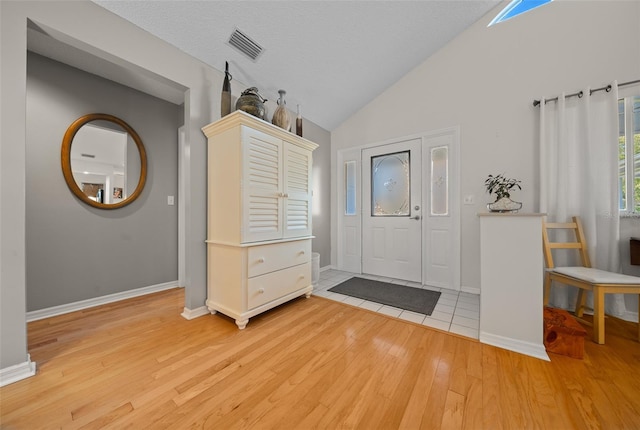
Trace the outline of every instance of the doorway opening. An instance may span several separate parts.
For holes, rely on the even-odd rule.
[[[447,129],[360,147],[338,151],[338,185],[337,268],[348,272],[381,276],[456,290],[460,290],[460,224],[459,185],[459,128]]]

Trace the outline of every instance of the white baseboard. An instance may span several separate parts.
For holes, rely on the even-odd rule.
[[[184,308],[182,313],[181,316],[188,320],[191,320],[211,313],[210,312],[209,309],[205,306],[203,306],[195,309]]]
[[[66,304],[29,312],[26,313],[26,320],[29,322],[51,317],[89,308],[144,295],[179,287],[178,280],[127,291]]]
[[[484,332],[479,332],[479,338],[480,342],[533,357],[547,361],[551,361],[543,344],[536,344],[520,340]]]
[[[27,361],[16,365],[10,366],[6,368],[0,369],[0,387],[22,380],[35,375],[36,373],[36,363],[30,360],[30,356],[31,355],[27,354]]]
[[[625,311],[623,315],[619,317],[626,321],[635,322],[639,322],[639,312]]]
[[[472,294],[479,295],[480,295],[481,291],[482,290],[478,287],[475,287],[461,286],[461,290],[460,291]]]
[[[325,271],[334,269],[334,267],[330,265],[326,266],[325,266],[319,269],[320,272],[324,272]]]

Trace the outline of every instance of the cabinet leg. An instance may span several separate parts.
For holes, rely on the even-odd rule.
[[[305,295],[307,299],[311,297],[312,293],[313,292],[309,292],[305,294]]]
[[[246,319],[242,320],[239,319],[235,320],[236,324],[240,330],[245,329],[246,326],[249,320],[250,319]]]
[[[208,307],[208,309],[210,313],[210,314],[215,315],[217,312],[214,308]]]

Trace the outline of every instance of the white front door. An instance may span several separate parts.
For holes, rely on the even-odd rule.
[[[364,273],[417,282],[422,282],[422,170],[421,139],[413,139],[405,141],[366,149],[362,151],[362,269]]]

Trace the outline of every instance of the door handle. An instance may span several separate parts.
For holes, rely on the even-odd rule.
[[[410,219],[415,220],[420,220],[420,216],[418,215],[415,216],[410,218]]]

